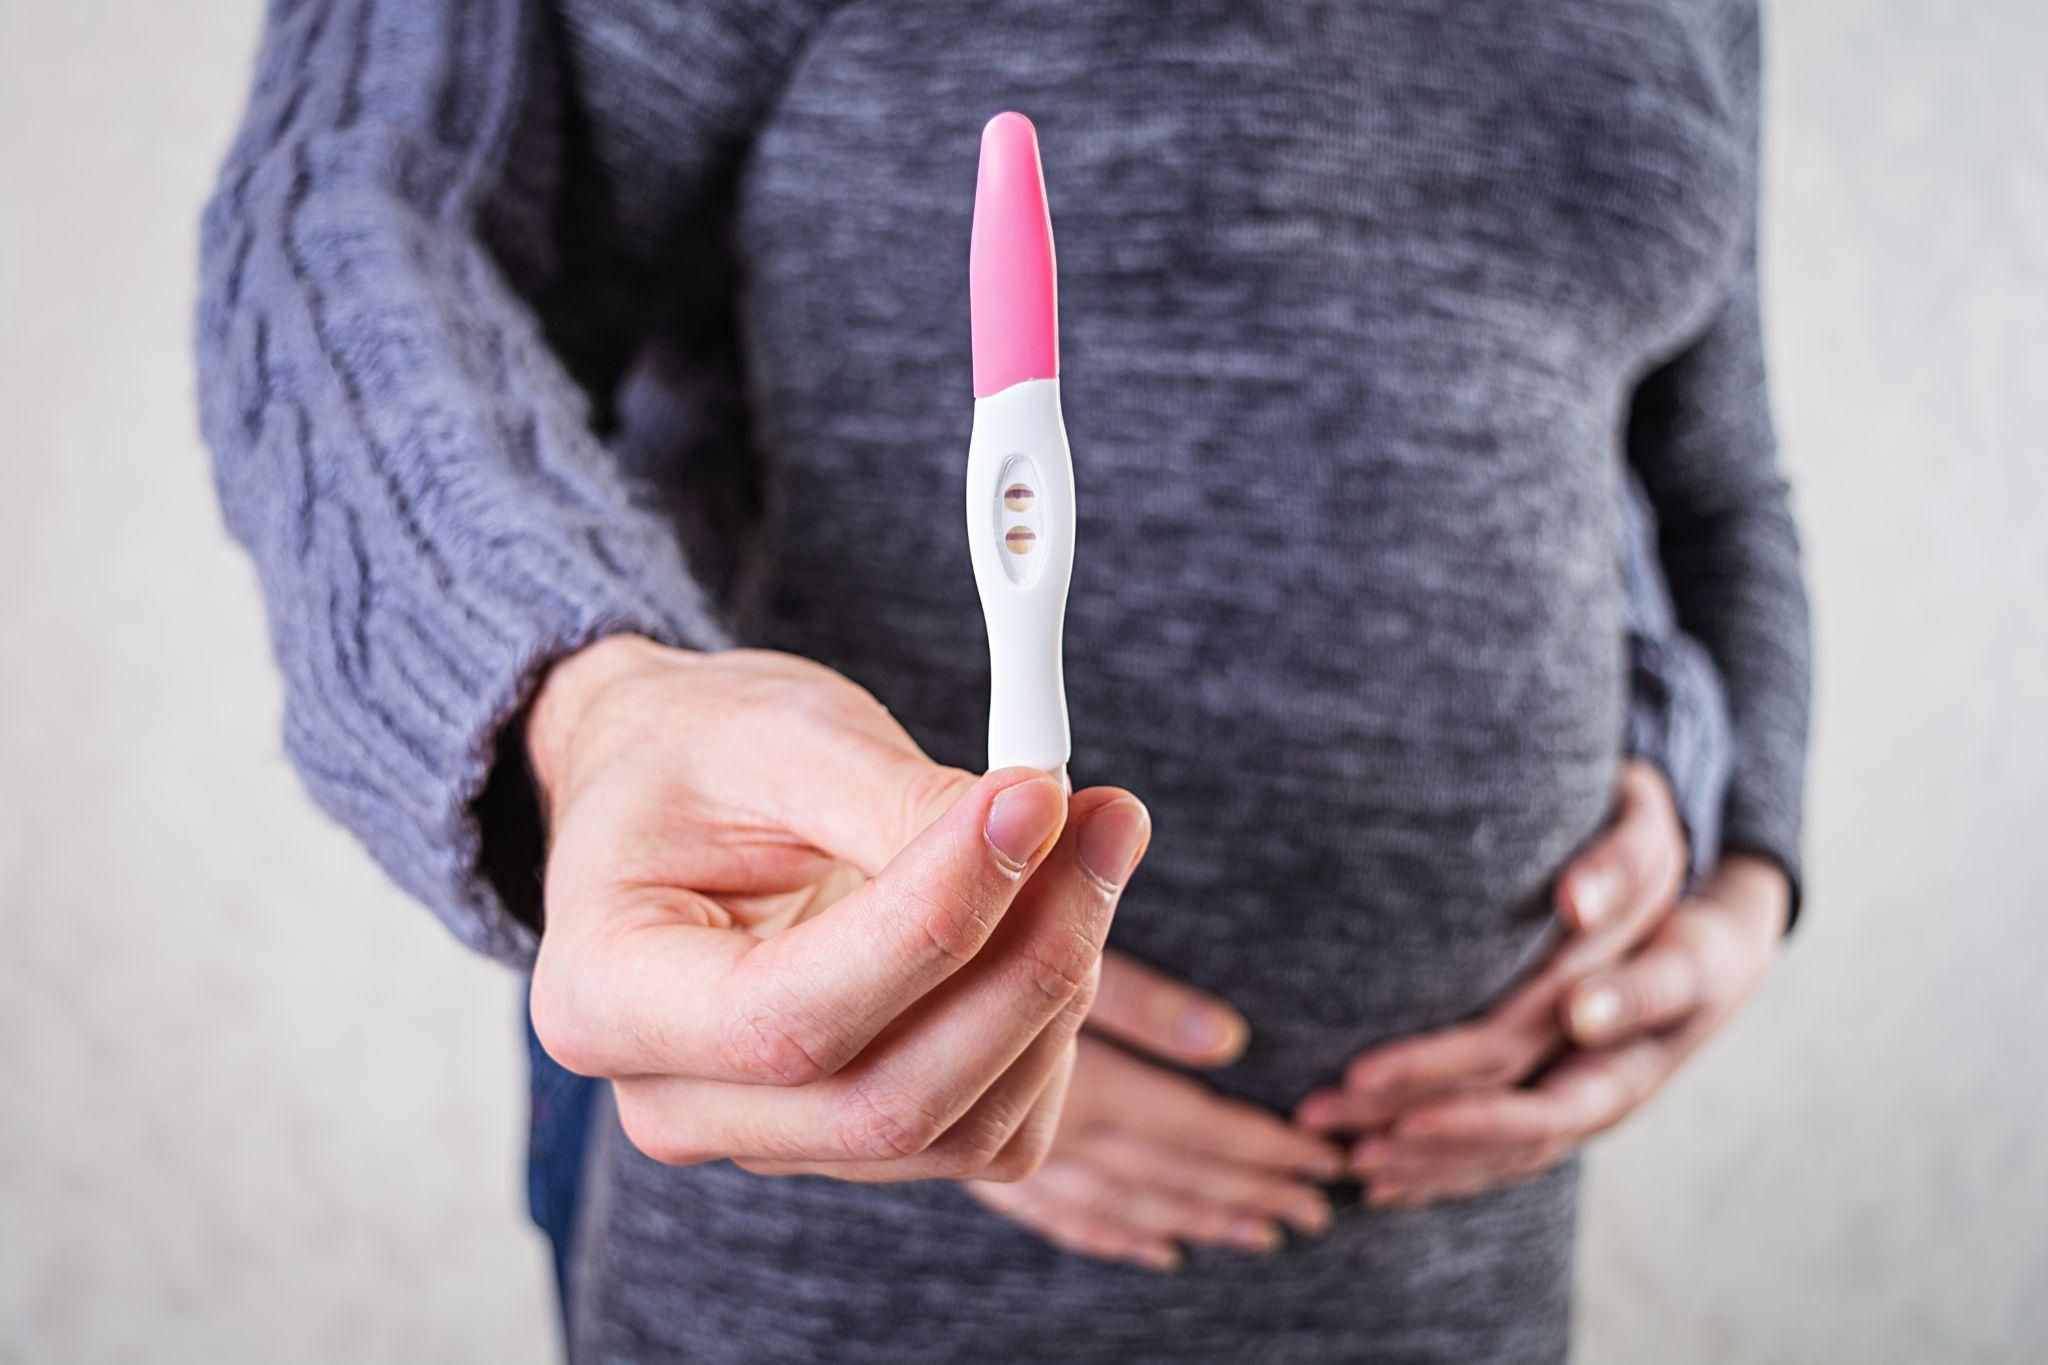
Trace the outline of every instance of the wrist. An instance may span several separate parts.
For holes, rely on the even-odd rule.
[[[550,808],[568,770],[575,742],[600,700],[622,683],[657,668],[676,652],[641,636],[622,634],[604,637],[559,660],[549,668],[535,694],[523,729],[526,757],[545,810]]]

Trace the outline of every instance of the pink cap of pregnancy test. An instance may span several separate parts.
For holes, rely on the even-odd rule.
[[[1022,114],[1007,111],[990,120],[983,130],[970,250],[970,304],[975,398],[985,398],[1022,381],[1058,377],[1057,298],[1053,243],[1035,128]]]

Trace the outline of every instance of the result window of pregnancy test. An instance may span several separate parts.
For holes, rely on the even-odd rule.
[[[1005,463],[997,483],[999,491],[995,517],[998,542],[1005,552],[1001,557],[1006,576],[1018,586],[1029,586],[1038,576],[1045,557],[1033,553],[1039,548],[1041,536],[1037,470],[1028,457],[1014,454]]]

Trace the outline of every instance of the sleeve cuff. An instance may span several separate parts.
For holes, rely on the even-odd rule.
[[[1730,779],[1731,757],[1730,723],[1719,677],[1703,650],[1682,635],[1662,640],[1640,635],[1631,637],[1632,671],[1627,747],[1631,755],[1656,765],[1665,775],[1688,840],[1688,884],[1712,870],[1723,844],[1722,816]]]
[[[280,626],[300,638],[280,652],[307,669],[288,691],[285,745],[317,803],[355,832],[394,882],[427,906],[466,946],[513,966],[530,967],[538,947],[539,875],[544,853],[538,804],[526,773],[520,721],[551,665],[604,636],[632,632],[678,648],[717,649],[730,644],[671,543],[569,553],[594,543],[589,536],[514,535],[496,542],[491,572],[458,571],[449,590],[435,596],[426,575],[383,581],[390,598],[356,604],[365,614],[345,621],[346,594],[329,595],[329,609]]]

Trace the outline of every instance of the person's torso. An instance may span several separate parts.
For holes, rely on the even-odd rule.
[[[1312,4],[854,0],[816,31],[747,156],[734,215],[748,438],[768,495],[759,589],[739,622],[744,640],[819,657],[873,690],[937,759],[974,769],[983,762],[988,664],[961,509],[970,406],[966,251],[979,128],[1006,107],[1037,122],[1058,246],[1064,404],[1078,472],[1079,538],[1065,649],[1077,781],[1130,786],[1154,811],[1155,842],[1120,910],[1111,942],[1238,1003],[1256,1042],[1220,1085],[1284,1108],[1370,1043],[1472,1014],[1497,995],[1547,942],[1549,878],[1607,810],[1625,705],[1612,490],[1623,405],[1633,379],[1699,321],[1734,268],[1752,154],[1722,98],[1716,4],[1663,0]],[[1567,1279],[1570,1180],[1471,1204],[1459,1275],[1410,1285],[1438,1306],[1527,1286],[1555,1311]],[[1381,1217],[1351,1217],[1265,1295],[1307,1328],[1333,1285],[1409,1303]],[[1086,1359],[1109,1315],[1169,1310],[1221,1324],[1253,1307],[1105,1272],[1066,1279],[1060,1319],[1038,1343],[1056,1358]],[[754,1182],[736,1228],[832,1226],[850,1203],[877,1218],[993,1220],[950,1194],[850,1192],[823,1182]],[[717,1204],[737,1173],[662,1172],[623,1152],[621,1201]],[[990,1234],[1007,1261],[949,1245],[949,1264],[978,1275],[979,1311],[1001,1316],[1019,1239]],[[879,1242],[859,1238],[846,1275],[906,1283]],[[1531,1326],[1533,1355],[1560,1349],[1561,1310]],[[1478,1246],[1500,1218],[1527,1219],[1519,1245]],[[1246,1358],[1217,1325],[1217,1359]]]
[[[1540,941],[1547,879],[1603,814],[1621,729],[1623,675],[1611,509],[1616,429],[1629,382],[1697,316],[1732,263],[1747,156],[1720,104],[1702,16],[1668,3],[1415,5],[861,3],[841,8],[814,36],[749,156],[735,224],[752,437],[769,492],[768,583],[746,637],[824,659],[874,690],[937,758],[973,768],[983,759],[987,662],[960,510],[969,407],[965,259],[977,132],[988,114],[1015,106],[1038,121],[1058,245],[1065,404],[1076,460],[1081,520],[1065,650],[1078,780],[1128,785],[1153,804],[1156,842],[1119,918],[1117,942],[1244,1000],[1281,1073],[1265,1097],[1280,1103],[1369,1035],[1468,1014],[1498,989]]]

